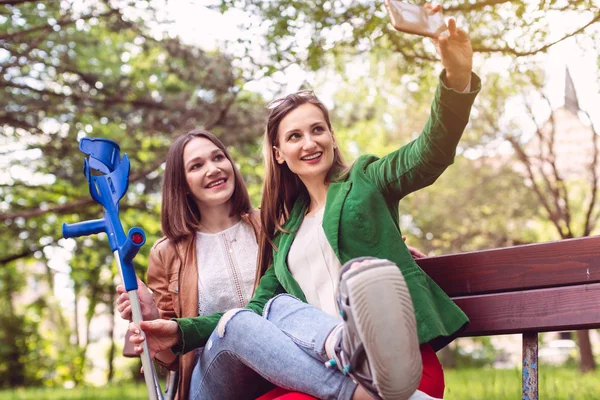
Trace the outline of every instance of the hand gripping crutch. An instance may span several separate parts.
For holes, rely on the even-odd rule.
[[[120,160],[120,148],[116,142],[106,139],[82,138],[79,144],[79,148],[87,157],[84,161],[83,171],[88,181],[90,194],[92,198],[103,206],[105,212],[102,219],[87,221],[71,224],[62,223],[63,238],[69,238],[83,236],[105,232],[108,236],[109,245],[117,262],[123,283],[128,293],[131,305],[133,320],[138,326],[142,320],[141,309],[137,292],[138,287],[133,262],[134,257],[146,240],[144,232],[141,228],[134,227],[125,235],[119,216],[119,202],[128,189],[129,180],[130,163],[126,153]],[[150,400],[164,400],[154,365],[151,359],[147,343],[144,341],[141,357],[148,394]]]

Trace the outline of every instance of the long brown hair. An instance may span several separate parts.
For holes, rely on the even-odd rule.
[[[208,131],[200,129],[195,129],[178,137],[171,146],[167,155],[162,194],[161,223],[163,234],[173,241],[177,242],[194,234],[201,219],[201,214],[193,198],[186,180],[183,158],[184,148],[193,138],[203,138],[207,139],[220,149],[228,160],[232,163],[235,179],[234,190],[232,196],[230,216],[238,214],[247,222],[252,224],[248,216],[251,210],[251,204],[246,185],[242,176],[224,145],[215,135]]]
[[[278,130],[282,119],[295,109],[304,104],[312,104],[320,109],[323,114],[326,123],[331,133],[333,133],[328,110],[311,91],[302,91],[287,96],[270,104],[274,106],[269,115],[264,135],[263,152],[265,167],[265,177],[263,185],[261,208],[261,218],[263,233],[259,239],[259,273],[263,274],[273,261],[273,239],[278,231],[284,232],[283,225],[288,218],[294,203],[301,194],[308,195],[307,189],[297,175],[290,170],[286,163],[278,164],[274,156],[273,147],[278,145]],[[335,147],[333,163],[327,174],[327,181],[331,182],[334,174],[345,171],[347,167],[343,161],[339,148]]]

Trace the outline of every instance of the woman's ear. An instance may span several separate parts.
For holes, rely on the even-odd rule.
[[[274,157],[275,159],[280,165],[284,163],[285,161],[281,155],[281,154],[277,147],[275,146],[273,146]]]

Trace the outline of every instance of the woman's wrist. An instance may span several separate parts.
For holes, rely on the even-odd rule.
[[[155,359],[163,364],[168,365],[172,364],[176,359],[177,357],[172,351],[168,349],[169,350],[164,350],[159,352],[155,354]]]
[[[470,83],[471,75],[471,71],[461,71],[453,72],[446,70],[446,85],[450,88],[460,92],[464,91]]]

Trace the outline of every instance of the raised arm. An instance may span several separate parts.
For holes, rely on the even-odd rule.
[[[434,182],[448,166],[453,163],[457,146],[469,118],[471,107],[480,88],[480,79],[471,72],[472,64],[472,48],[467,33],[457,27],[455,20],[449,19],[449,36],[440,36],[435,42],[445,68],[441,75],[432,105],[429,119],[419,137],[401,148],[379,159],[367,156],[357,161],[359,167],[363,168],[369,179],[377,185],[382,192],[398,200],[410,193]]]

